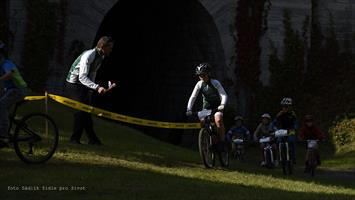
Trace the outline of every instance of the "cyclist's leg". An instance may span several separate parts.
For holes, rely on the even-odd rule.
[[[214,116],[216,125],[217,127],[218,134],[220,137],[220,141],[224,141],[225,139],[225,129],[223,119],[223,113],[221,112],[216,112]]]
[[[12,106],[17,102],[23,99],[25,94],[24,93],[23,89],[20,89],[16,88],[14,89],[10,89],[6,91],[5,92],[0,99],[0,137],[8,137],[9,119],[9,115],[8,111],[11,106]]]
[[[290,157],[294,164],[296,163],[296,139],[295,135],[290,135],[289,137],[288,135],[288,140],[290,151]]]
[[[74,114],[74,118],[73,133],[70,140],[73,142],[77,142],[79,143],[84,129],[84,125],[86,120],[85,119],[85,114],[87,114],[83,111],[79,111]]]
[[[100,140],[95,133],[93,126],[93,122],[92,117],[90,113],[86,113],[87,115],[85,116],[86,120],[85,127],[85,131],[89,140],[89,144],[95,144],[99,145],[102,144]]]

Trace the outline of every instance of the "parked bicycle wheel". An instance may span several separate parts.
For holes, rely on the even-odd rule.
[[[199,138],[198,143],[199,141],[199,149],[200,155],[202,159],[204,164],[207,168],[211,168],[214,167],[215,163],[215,155],[211,147],[213,143],[211,135],[210,135],[208,130],[206,128],[202,128],[199,133]]]
[[[15,130],[14,137],[14,145],[15,151],[19,158],[23,161],[27,163],[41,163],[45,162],[50,159],[53,155],[57,147],[58,143],[58,129],[53,119],[47,115],[43,113],[34,113],[26,116],[20,121]]]

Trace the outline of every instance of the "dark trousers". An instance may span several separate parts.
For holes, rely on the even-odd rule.
[[[84,130],[90,143],[95,143],[99,141],[99,140],[94,131],[93,126],[93,121],[90,113],[88,113],[83,111],[79,111],[74,114],[74,124],[73,133],[71,137],[72,142],[73,141],[80,141],[82,135]],[[67,97],[85,104],[91,104],[91,99],[92,93],[93,91],[83,85],[79,84],[75,84],[66,82],[65,93]]]

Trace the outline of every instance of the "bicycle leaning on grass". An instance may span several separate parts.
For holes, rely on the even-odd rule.
[[[44,113],[39,112],[35,112],[27,114],[19,119],[17,118],[16,113],[19,107],[28,100],[24,100],[17,103],[9,117],[10,121],[9,131],[8,129],[9,137],[7,140],[8,145],[13,145],[14,148],[17,155],[23,162],[31,164],[35,164],[44,163],[52,157],[56,150],[58,143],[58,139],[59,135],[57,126],[52,118],[48,115]]]

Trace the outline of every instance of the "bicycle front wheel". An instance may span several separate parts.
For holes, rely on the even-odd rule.
[[[215,163],[215,155],[213,151],[212,146],[213,143],[211,135],[210,135],[208,130],[204,128],[203,128],[200,130],[198,143],[199,143],[199,151],[204,164],[206,168],[210,168],[214,167]]]
[[[57,147],[58,143],[58,129],[54,121],[51,117],[46,114],[42,113],[31,113],[33,114],[26,115],[18,124],[15,130],[14,139],[14,145],[15,151],[19,158],[26,163],[31,163],[35,164],[39,163],[43,163],[50,159],[53,155]]]

